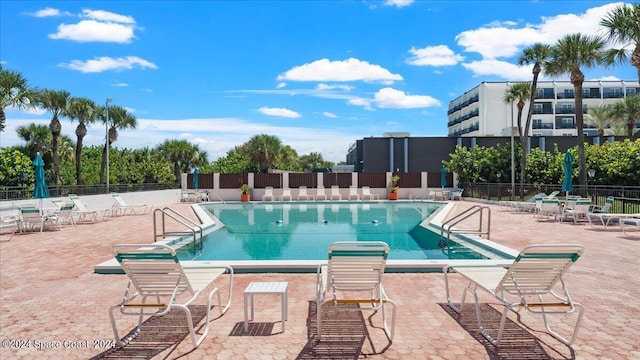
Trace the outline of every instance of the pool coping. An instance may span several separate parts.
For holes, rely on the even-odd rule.
[[[480,237],[474,234],[457,234],[457,237],[462,239],[477,247],[489,249],[506,257],[505,259],[462,260],[436,259],[415,260],[409,259],[387,260],[385,272],[441,272],[446,265],[461,266],[483,265],[504,266],[512,263],[518,251]],[[309,273],[316,272],[320,264],[326,263],[326,260],[243,260],[231,261],[185,260],[180,263],[186,268],[206,265],[217,266],[231,266],[235,273]],[[438,232],[442,230],[442,223],[455,206],[455,202],[449,201],[424,220],[421,225],[430,230]],[[219,221],[210,213],[202,208],[201,204],[193,204],[191,208],[207,233],[223,227]],[[101,274],[124,274],[123,270],[116,259],[112,258],[94,266],[94,273]],[[161,244],[171,244],[177,240],[179,236],[173,236],[154,243]],[[422,202],[443,203],[438,201],[420,200]],[[416,202],[408,200],[399,200],[396,202]]]

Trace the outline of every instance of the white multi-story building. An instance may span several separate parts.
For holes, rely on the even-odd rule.
[[[456,137],[463,136],[509,136],[512,128],[517,135],[517,107],[515,103],[511,104],[504,102],[505,91],[515,82],[484,82],[450,102],[448,109],[448,136]],[[574,93],[573,85],[568,81],[539,81],[537,86],[530,132],[531,136],[577,136],[575,116]],[[584,81],[583,86],[583,113],[587,114],[588,109],[615,103],[630,95],[640,94],[640,86],[638,81]],[[585,121],[584,130],[585,135],[597,135],[597,130],[595,126],[588,126]],[[529,102],[527,101],[523,110],[522,118],[523,126],[525,125]]]

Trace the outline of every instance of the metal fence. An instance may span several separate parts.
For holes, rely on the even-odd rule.
[[[110,184],[108,192],[105,184],[97,185],[82,185],[52,186],[48,187],[50,195],[50,197],[64,197],[70,194],[87,195],[104,194],[114,192],[121,193],[160,190],[176,189],[180,186],[169,184],[141,183],[136,184]],[[10,200],[11,201],[33,199],[33,187],[9,186],[0,187],[0,201]]]
[[[640,213],[640,187],[636,186],[617,186],[595,185],[582,186],[574,185],[574,189],[570,194],[591,198],[594,204],[602,206],[609,196],[613,196],[615,200],[610,212],[621,213]],[[458,186],[464,189],[464,196],[482,199],[502,201],[503,200],[520,200],[520,192],[522,188],[523,199],[526,200],[538,193],[543,193],[548,194],[554,191],[560,191],[562,196],[562,185],[550,184],[537,185],[531,184],[526,184],[521,187],[517,183],[515,187],[515,196],[511,195],[511,184],[501,183],[462,183]]]

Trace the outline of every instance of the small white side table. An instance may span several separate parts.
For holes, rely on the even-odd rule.
[[[285,322],[287,319],[288,303],[287,292],[288,282],[251,282],[244,291],[244,332],[248,332],[248,322],[254,320],[254,295],[265,294],[271,294],[280,295],[281,299],[282,332],[285,333]],[[248,316],[248,298],[250,298],[251,317]]]

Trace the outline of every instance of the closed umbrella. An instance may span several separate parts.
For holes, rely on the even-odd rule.
[[[197,190],[199,187],[199,170],[196,166],[193,171],[193,188]]]
[[[33,193],[34,198],[40,199],[40,209],[42,209],[42,198],[49,198],[49,191],[45,180],[44,165],[45,165],[40,153],[38,152],[32,164],[34,166],[35,176],[35,187]]]
[[[564,180],[562,186],[562,190],[567,194],[573,191],[573,187],[572,176],[573,170],[572,166],[574,159],[571,153],[567,151],[564,158]]]
[[[447,183],[447,179],[446,178],[447,174],[447,170],[445,166],[443,165],[441,169],[441,186],[442,188],[446,187]]]

